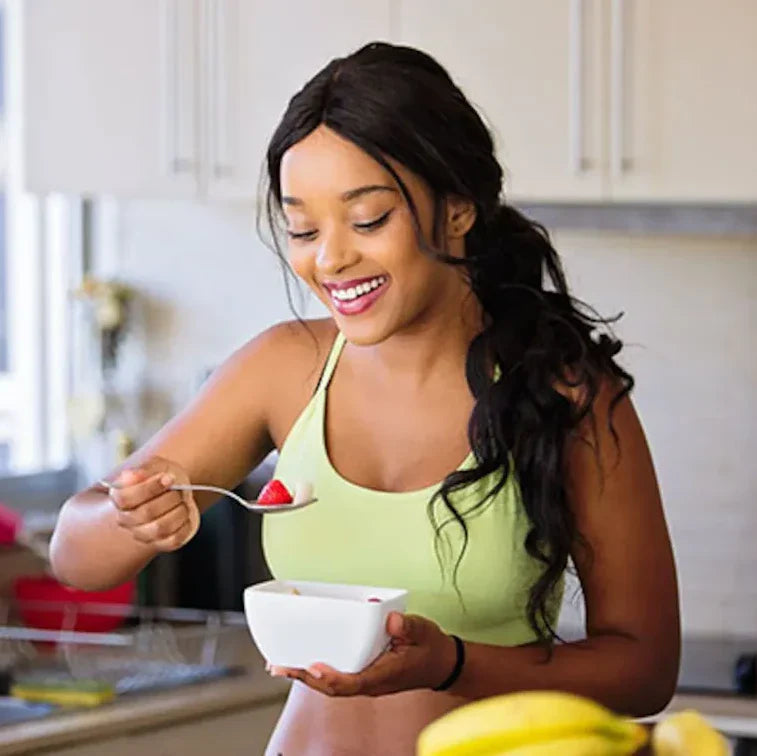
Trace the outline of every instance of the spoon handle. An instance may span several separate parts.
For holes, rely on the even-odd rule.
[[[185,484],[176,484],[171,486],[170,485],[170,490],[179,491],[190,491],[197,490],[215,492],[229,497],[233,499],[243,506],[247,507],[250,503],[235,493],[225,488],[207,485]]]
[[[261,513],[272,513],[290,511],[302,508],[315,502],[316,498],[311,498],[306,501],[288,504],[278,505],[262,505],[255,502],[245,500],[235,493],[225,488],[207,485],[187,484],[176,484],[171,486],[169,490],[180,491],[187,491],[198,490],[214,492],[227,496],[233,499],[242,506],[251,511]],[[108,489],[120,489],[124,487],[123,485],[109,482],[104,480],[97,480],[98,484]]]

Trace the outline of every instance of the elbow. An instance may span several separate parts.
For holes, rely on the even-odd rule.
[[[92,590],[88,586],[82,585],[80,580],[77,580],[75,572],[71,568],[70,561],[67,557],[67,550],[65,542],[65,538],[61,531],[60,518],[52,535],[49,547],[49,552],[50,570],[54,578],[65,585],[85,590]]]
[[[675,692],[676,684],[675,680],[663,680],[657,679],[644,686],[638,695],[638,699],[629,714],[636,718],[641,718],[655,715],[663,711],[668,705],[672,699]]]
[[[635,688],[635,694],[629,702],[629,709],[626,713],[632,717],[639,718],[656,715],[665,709],[673,698],[677,686],[678,674],[678,659],[676,655],[673,659],[656,660],[657,663],[645,667],[644,673],[637,677]]]
[[[77,559],[77,550],[67,537],[65,525],[60,515],[51,538],[49,548],[49,560],[50,570],[54,578],[62,584],[84,591],[95,591],[110,587],[102,582],[102,570],[89,570],[82,567],[81,559]]]

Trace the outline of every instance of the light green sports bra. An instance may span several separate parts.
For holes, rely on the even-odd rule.
[[[408,595],[407,611],[433,620],[446,631],[471,641],[502,645],[519,645],[536,639],[527,621],[525,609],[529,590],[541,568],[523,547],[529,525],[513,475],[497,496],[466,518],[470,538],[456,578],[464,605],[460,601],[451,580],[451,568],[462,547],[462,530],[455,521],[444,527],[441,549],[444,576],[434,548],[434,527],[428,515],[428,503],[440,484],[409,492],[385,492],[361,487],[343,478],[330,463],[325,442],[325,411],[329,384],[346,339],[340,332],[334,343],[315,394],[296,421],[282,447],[275,474],[291,491],[298,481],[311,481],[319,501],[311,507],[263,519],[263,550],[273,575],[278,579],[321,581],[407,589]],[[451,500],[462,514],[480,501],[495,481],[492,475],[451,495]],[[562,593],[562,581],[549,604],[550,623],[556,625]],[[447,509],[440,500],[435,505],[438,524],[448,519]],[[472,451],[459,469],[474,467]]]

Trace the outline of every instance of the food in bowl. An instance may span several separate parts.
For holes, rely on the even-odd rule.
[[[345,673],[358,673],[377,658],[388,646],[390,638],[386,630],[387,617],[391,611],[405,612],[407,591],[402,589],[318,582],[272,580],[250,586],[244,590],[244,608],[251,636],[263,656],[271,665],[296,668],[307,668],[314,663],[321,662]]]

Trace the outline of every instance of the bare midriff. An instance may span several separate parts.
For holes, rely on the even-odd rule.
[[[414,756],[418,736],[423,727],[444,714],[466,703],[466,699],[444,692],[435,692],[428,690],[413,690],[377,697],[362,696],[333,698],[312,690],[302,683],[295,681],[264,756]]]

